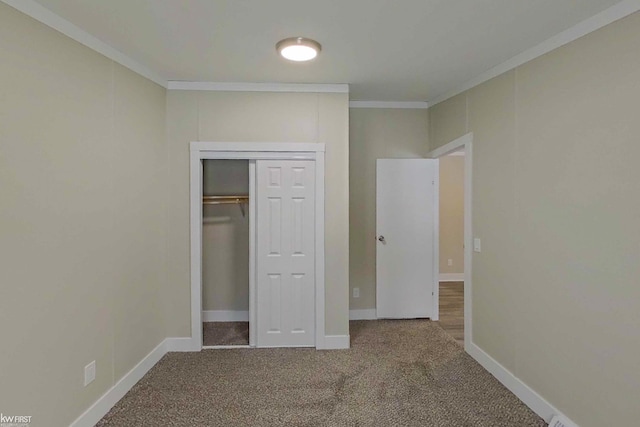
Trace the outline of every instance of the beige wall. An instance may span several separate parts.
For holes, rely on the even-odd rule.
[[[203,310],[224,310],[245,311],[249,310],[249,225],[248,206],[245,205],[245,215],[243,215],[239,205],[205,205],[203,210],[202,275],[202,300]],[[203,191],[205,195],[247,195],[249,191],[249,162],[245,160],[205,160],[203,170]]]
[[[349,254],[350,268],[350,290],[356,287],[360,289],[360,298],[353,298],[350,291],[350,309],[374,309],[376,305],[375,295],[376,283],[376,160],[380,158],[424,158],[428,150],[428,132],[427,119],[428,115],[426,110],[396,109],[357,109],[350,109],[350,158],[349,162],[350,178],[350,250]]]
[[[465,160],[463,156],[446,156],[439,159],[439,269],[440,274],[464,274],[464,168]],[[448,259],[452,260],[452,266],[448,265]]]
[[[0,3],[0,296],[0,336],[2,340],[0,408],[4,415],[33,415],[32,426],[67,426],[159,343],[166,337],[158,295],[166,279],[166,197],[165,90],[76,42]],[[97,365],[97,380],[83,388],[83,368],[94,359]]]
[[[640,97],[640,13],[636,13],[430,109],[433,149],[468,131],[474,131],[473,186],[473,235],[482,238],[482,252],[473,256],[473,339],[476,344],[582,427],[613,425],[636,425],[640,416],[638,401],[640,394],[640,336],[637,331],[640,320],[640,264],[636,261],[640,248],[640,201],[638,194],[640,147],[639,138],[638,101]]]
[[[325,236],[326,252],[326,335],[348,335],[348,306],[349,198],[348,94],[215,92],[169,91],[167,98],[167,129],[169,148],[169,278],[164,298],[165,312],[169,320],[168,337],[190,336],[189,211],[189,141],[258,142],[322,142],[326,144],[326,232]]]

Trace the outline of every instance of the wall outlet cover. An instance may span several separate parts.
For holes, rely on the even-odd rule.
[[[555,415],[551,420],[550,424],[549,422],[549,427],[578,427],[576,424],[564,417],[557,415]]]
[[[95,360],[85,366],[84,371],[84,386],[86,386],[95,380],[96,374],[96,364]]]
[[[353,298],[359,298],[360,296],[360,292],[359,288],[353,288]]]

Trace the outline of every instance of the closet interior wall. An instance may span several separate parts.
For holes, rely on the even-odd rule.
[[[244,214],[239,204],[203,205],[202,277],[203,281],[203,311],[223,311],[248,312],[249,308],[249,212],[247,203],[243,206]],[[214,195],[219,196],[249,195],[249,164],[247,160],[204,160],[203,165],[203,192],[205,196]]]

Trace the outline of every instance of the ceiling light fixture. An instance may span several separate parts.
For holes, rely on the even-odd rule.
[[[318,55],[321,50],[321,45],[314,40],[301,37],[293,37],[291,38],[283,39],[276,44],[276,49],[279,54],[286,59],[293,61],[300,62],[312,60]]]

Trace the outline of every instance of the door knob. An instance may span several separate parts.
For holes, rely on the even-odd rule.
[[[385,237],[381,235],[381,236],[378,237],[378,240],[383,243],[386,243]]]

